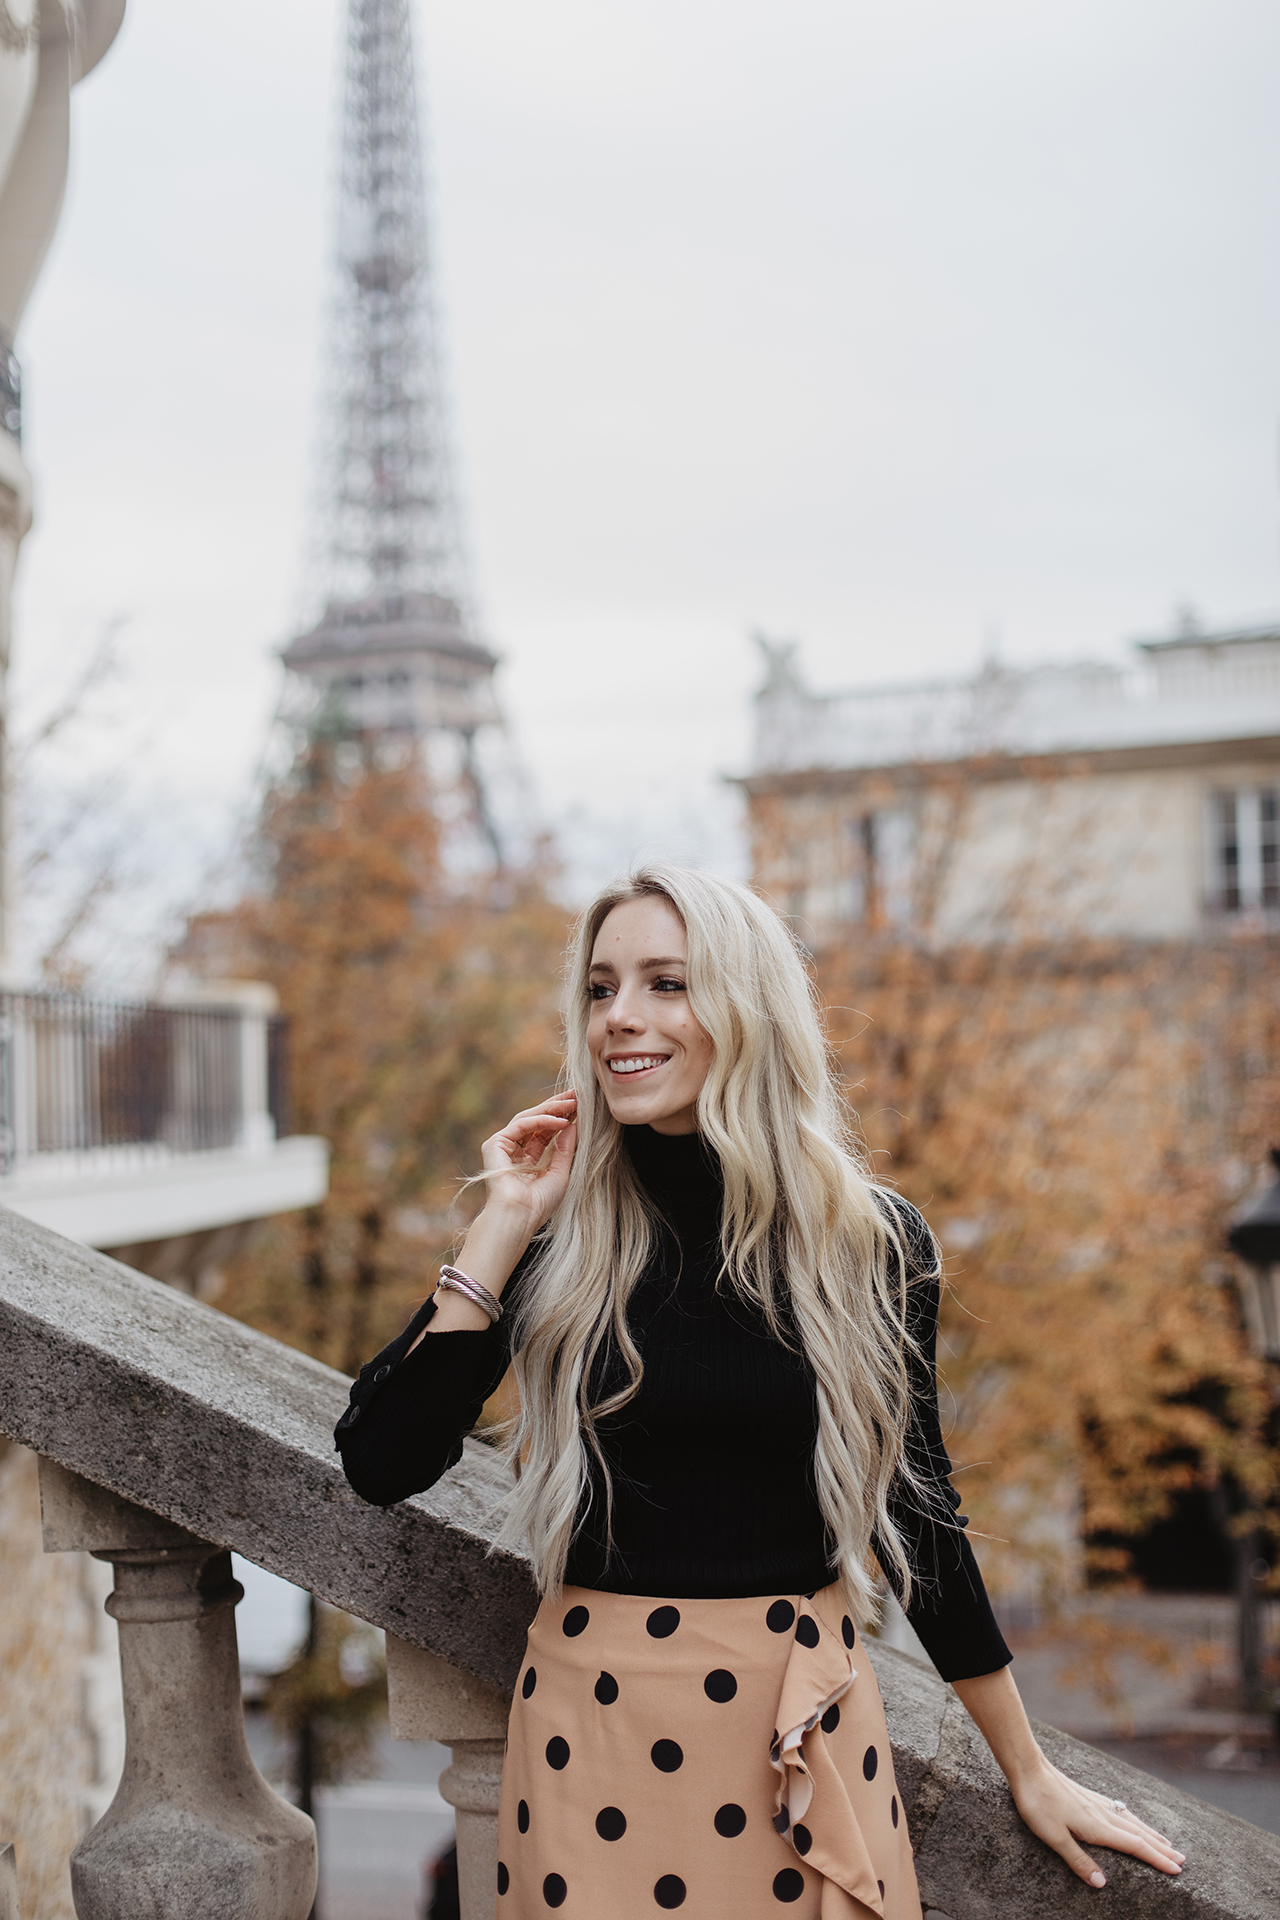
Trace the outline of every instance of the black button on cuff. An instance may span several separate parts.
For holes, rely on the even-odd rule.
[[[381,1382],[389,1376],[392,1370],[390,1365],[384,1365],[378,1369],[374,1375],[374,1380],[375,1384]]]

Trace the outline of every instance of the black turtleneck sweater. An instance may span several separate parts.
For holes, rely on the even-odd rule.
[[[637,1396],[596,1428],[613,1480],[612,1551],[606,1544],[603,1479],[595,1467],[590,1498],[570,1551],[565,1581],[588,1588],[669,1598],[712,1598],[816,1591],[836,1577],[812,1468],[818,1409],[813,1372],[801,1353],[779,1341],[731,1289],[716,1286],[723,1187],[717,1164],[696,1135],[667,1137],[640,1126],[626,1129],[626,1150],[660,1223],[659,1244],[629,1303],[628,1322],[645,1366]],[[399,1337],[362,1370],[335,1434],[348,1479],[360,1496],[384,1506],[432,1485],[461,1455],[462,1442],[510,1363],[509,1314],[486,1332],[452,1332],[408,1349],[436,1311],[428,1300]],[[934,1367],[940,1282],[937,1249],[919,1213],[894,1198],[909,1255],[909,1324],[922,1356],[912,1364],[913,1423],[909,1443],[913,1465],[933,1490],[932,1517],[904,1498],[893,1511],[916,1571],[909,1618],[945,1680],[993,1672],[1012,1658],[994,1620],[963,1526],[939,1423]],[[527,1255],[504,1291],[504,1308],[515,1304],[527,1269]],[[597,1384],[606,1391],[626,1378],[616,1355]]]

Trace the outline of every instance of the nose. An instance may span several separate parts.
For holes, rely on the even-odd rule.
[[[606,1027],[610,1033],[637,1032],[644,1026],[636,991],[629,984],[623,983],[609,1005]]]

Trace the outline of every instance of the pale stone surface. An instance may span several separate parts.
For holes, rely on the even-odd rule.
[[[452,1763],[440,1776],[439,1787],[443,1798],[455,1807],[459,1874],[460,1920],[489,1920],[494,1910],[498,1855],[498,1818],[504,1751],[503,1738],[454,1741],[451,1747]]]
[[[512,1686],[537,1600],[526,1560],[506,1550],[490,1556],[497,1503],[509,1487],[505,1471],[490,1449],[472,1441],[459,1468],[429,1493],[386,1511],[368,1506],[347,1487],[332,1441],[332,1427],[346,1403],[347,1382],[332,1370],[197,1302],[0,1209],[0,1431],[204,1537],[212,1537],[332,1603],[438,1653],[498,1687]]]
[[[463,1920],[490,1920],[497,1877],[497,1805],[503,1784],[503,1758],[511,1696],[393,1634],[385,1637],[392,1740],[442,1740],[454,1759],[439,1778],[439,1790],[457,1813],[459,1844],[459,1893]]]
[[[25,1920],[74,1920],[67,1858],[88,1823],[85,1804],[97,1766],[85,1713],[82,1686],[86,1663],[95,1653],[99,1599],[92,1580],[93,1562],[79,1554],[47,1559],[42,1552],[36,1461],[24,1448],[0,1448],[0,1756],[0,1840],[14,1843]]]
[[[123,1776],[112,1804],[71,1855],[71,1878],[78,1920],[133,1920],[138,1911],[188,1920],[222,1920],[229,1911],[246,1920],[306,1920],[317,1885],[315,1835],[311,1821],[269,1789],[250,1758],[245,1737],[233,1610],[242,1590],[232,1578],[229,1553],[107,1493],[98,1499],[92,1485],[56,1468],[41,1474],[46,1533],[61,1549],[87,1547],[114,1564],[116,1584],[105,1605],[118,1624],[127,1740]]]
[[[392,1633],[386,1634],[386,1652],[390,1727],[393,1738],[400,1740],[432,1740],[451,1745],[457,1740],[505,1739],[512,1695],[483,1682]]]
[[[394,1739],[435,1740],[450,1745],[452,1764],[440,1778],[440,1792],[456,1810],[461,1920],[489,1920],[493,1910],[498,1852],[497,1820],[510,1695],[483,1682],[393,1634],[386,1635],[386,1645],[390,1722]]]

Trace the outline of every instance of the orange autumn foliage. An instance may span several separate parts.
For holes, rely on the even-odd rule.
[[[1239,1529],[1262,1525],[1277,1495],[1273,1392],[1266,1365],[1249,1351],[1223,1261],[1223,1225],[1234,1191],[1280,1131],[1279,945],[1262,939],[1194,949],[1014,945],[940,953],[880,940],[819,956],[817,973],[842,1071],[880,1173],[920,1206],[942,1238],[951,1286],[943,1305],[940,1363],[964,1495],[994,1589],[1050,1602],[1077,1582],[1076,1541],[1094,1578],[1123,1576],[1131,1564],[1126,1542],[1168,1514],[1179,1490],[1195,1485],[1225,1489]]]
[[[293,1127],[328,1138],[332,1152],[330,1192],[324,1204],[272,1226],[264,1244],[233,1267],[222,1303],[232,1312],[349,1372],[387,1340],[434,1284],[436,1268],[464,1222],[456,1205],[460,1178],[478,1168],[480,1143],[500,1117],[551,1092],[558,1064],[557,976],[567,928],[564,910],[550,903],[537,873],[461,884],[445,874],[434,799],[417,764],[395,766],[322,740],[315,742],[264,805],[258,833],[262,886],[235,913],[238,966],[276,987],[288,1025]]]

